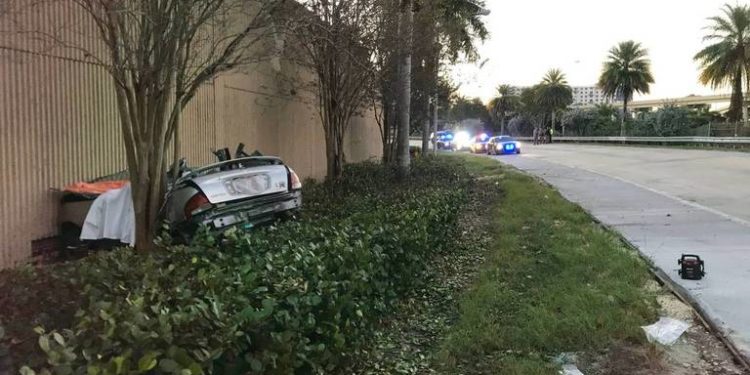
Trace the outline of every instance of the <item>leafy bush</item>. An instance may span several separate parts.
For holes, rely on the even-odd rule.
[[[692,126],[694,128],[690,110],[686,108],[671,106],[667,106],[654,112],[640,114],[633,123],[633,135],[642,136],[658,136],[662,137],[690,135]]]
[[[619,135],[620,131],[620,114],[617,109],[609,105],[599,105],[593,108],[584,108],[572,109],[564,113],[561,120],[562,124],[566,126],[566,135],[583,136],[608,136]]]
[[[246,234],[233,232],[221,244],[209,236],[201,236],[191,247],[178,246],[147,254],[122,249],[58,267],[85,296],[69,328],[47,332],[40,331],[39,346],[46,353],[47,365],[40,368],[62,374],[215,373],[322,373],[336,368],[345,353],[357,347],[372,331],[374,322],[386,313],[393,302],[418,283],[426,260],[452,238],[458,213],[470,180],[464,169],[448,161],[427,158],[414,164],[412,178],[398,183],[393,170],[372,163],[351,166],[340,181],[306,187],[306,209],[301,221],[282,223]]]

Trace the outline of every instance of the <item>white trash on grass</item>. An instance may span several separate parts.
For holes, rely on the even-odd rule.
[[[656,323],[648,326],[643,326],[641,327],[645,332],[649,342],[655,342],[667,346],[673,345],[679,338],[690,326],[690,324],[680,320],[666,317],[661,317]]]
[[[567,364],[567,365],[562,366],[562,370],[560,371],[560,375],[584,375],[576,366],[571,364]]]

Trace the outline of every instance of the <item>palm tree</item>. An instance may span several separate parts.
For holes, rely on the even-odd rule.
[[[501,125],[501,134],[506,134],[506,117],[512,112],[517,110],[519,105],[519,98],[514,94],[513,89],[510,85],[501,85],[497,87],[497,92],[498,96],[492,99],[488,109],[495,120],[499,120]]]
[[[623,112],[620,135],[625,137],[625,119],[627,115],[627,104],[633,97],[634,92],[646,94],[650,92],[650,84],[655,82],[650,69],[650,61],[647,57],[647,51],[640,44],[633,41],[626,41],[620,43],[609,51],[608,59],[604,64],[598,85],[606,95],[612,98],[621,98],[623,102]]]
[[[709,85],[714,89],[731,85],[732,93],[730,108],[728,115],[729,121],[738,122],[743,114],[743,79],[750,79],[749,63],[750,45],[750,7],[743,5],[733,5],[726,4],[722,10],[723,15],[709,18],[711,25],[707,27],[708,32],[704,39],[713,43],[696,54],[694,58],[700,64],[702,69],[699,79],[702,84]]]
[[[559,69],[551,69],[545,76],[539,86],[537,94],[537,102],[545,112],[551,114],[552,126],[554,129],[556,118],[556,113],[566,108],[573,103],[572,89],[568,84],[565,75]]]

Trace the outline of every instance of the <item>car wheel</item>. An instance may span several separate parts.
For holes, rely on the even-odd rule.
[[[516,152],[516,154],[521,154],[521,150],[519,149],[517,149]]]

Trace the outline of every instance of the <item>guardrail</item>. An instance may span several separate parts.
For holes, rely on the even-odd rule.
[[[676,145],[714,146],[719,147],[739,147],[743,148],[750,147],[750,137],[621,137],[617,136],[611,137],[563,137],[553,136],[553,142],[578,143],[602,143],[625,144]],[[410,144],[414,146],[421,146],[421,137],[410,137]],[[515,137],[518,141],[529,142],[533,141],[533,137]]]
[[[746,147],[750,146],[750,137],[621,137],[553,137],[553,142],[588,143],[609,143],[632,144],[680,145],[702,145],[725,146],[737,146]],[[533,137],[516,137],[522,141],[533,141]]]

